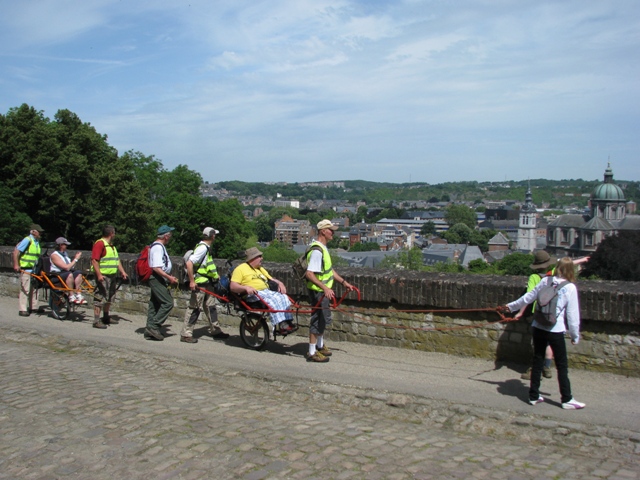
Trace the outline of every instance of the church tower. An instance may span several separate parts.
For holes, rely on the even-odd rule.
[[[537,225],[536,206],[533,204],[531,191],[529,186],[526,195],[525,203],[520,212],[517,244],[517,248],[519,251],[532,252],[536,249]]]

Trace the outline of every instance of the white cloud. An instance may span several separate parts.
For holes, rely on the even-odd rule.
[[[322,164],[330,177],[406,180],[410,169],[414,180],[468,180],[509,176],[527,178],[533,167],[569,177],[591,155],[621,157],[617,178],[638,178],[639,85],[640,3],[628,0],[611,3],[587,0],[523,2],[516,0],[474,2],[315,0],[215,0],[115,2],[63,1],[9,2],[0,24],[0,65],[5,109],[33,100],[51,116],[59,108],[69,108],[97,127],[121,151],[133,148],[161,158],[167,166],[186,162],[207,179],[239,178],[252,172],[266,180],[307,180],[318,174],[297,166],[301,161]],[[243,173],[231,168],[240,161],[257,166]]]

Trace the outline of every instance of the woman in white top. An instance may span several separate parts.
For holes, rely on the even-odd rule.
[[[70,259],[66,248],[71,244],[63,237],[56,238],[56,250],[51,254],[50,259],[51,262],[50,269],[54,279],[59,276],[68,289],[74,289],[79,292],[73,293],[68,297],[71,303],[82,304],[86,304],[87,302],[79,291],[81,287],[83,279],[81,270],[74,270],[82,254],[79,250],[75,255],[73,260]]]
[[[568,373],[568,363],[565,336],[566,331],[565,320],[568,327],[572,345],[578,344],[580,337],[580,316],[577,289],[575,283],[575,272],[572,260],[568,257],[564,257],[558,262],[554,276],[545,278],[532,290],[517,300],[508,304],[507,308],[512,312],[520,310],[524,306],[532,303],[536,300],[539,291],[551,282],[556,285],[569,281],[558,292],[556,311],[557,322],[552,326],[542,325],[534,319],[532,326],[532,332],[534,353],[529,394],[529,404],[534,405],[544,401],[539,391],[546,347],[550,346],[553,351],[557,371],[563,409],[581,409],[585,407],[584,403],[578,402],[573,398]]]

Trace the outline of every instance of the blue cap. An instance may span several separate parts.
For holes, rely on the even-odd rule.
[[[158,228],[157,233],[158,236],[166,234],[175,230],[175,228],[167,226],[168,225],[162,225],[162,226]]]

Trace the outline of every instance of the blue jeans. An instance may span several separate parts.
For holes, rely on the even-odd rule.
[[[539,392],[546,348],[549,345],[553,351],[562,403],[566,403],[572,399],[571,387],[568,375],[568,363],[566,346],[564,333],[553,333],[533,326],[532,331],[534,354],[533,359],[529,397],[530,400],[537,400],[540,394]]]

